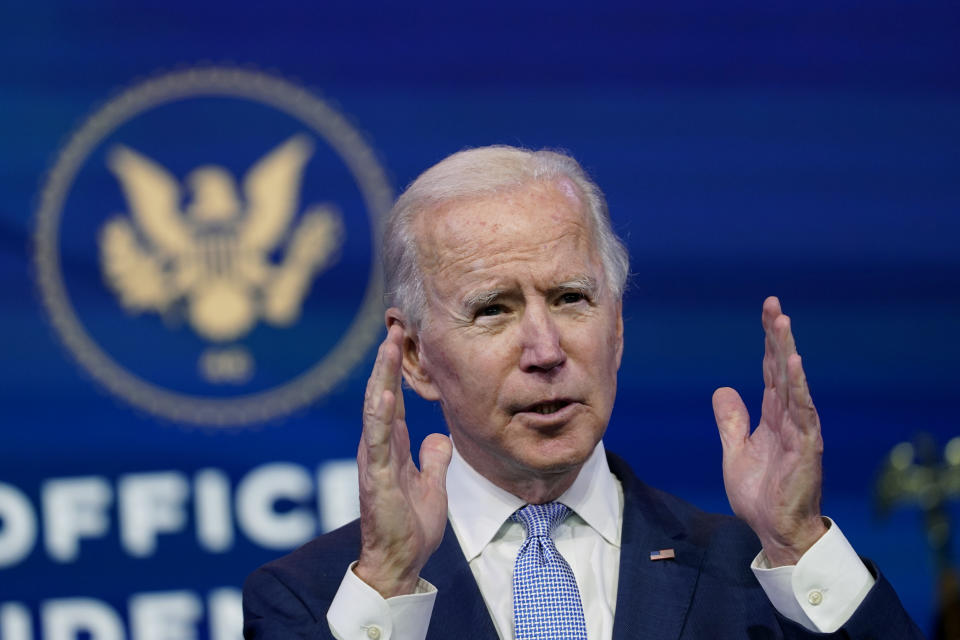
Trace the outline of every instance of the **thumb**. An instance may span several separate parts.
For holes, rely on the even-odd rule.
[[[449,438],[441,434],[435,433],[427,436],[421,444],[419,456],[421,475],[439,489],[445,490],[445,483],[446,473],[452,457],[452,444]]]
[[[713,395],[712,401],[714,413],[722,444],[724,455],[736,453],[743,447],[749,436],[750,428],[749,415],[746,407],[737,391],[727,386],[716,390]]]

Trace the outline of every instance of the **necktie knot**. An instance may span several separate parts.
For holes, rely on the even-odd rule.
[[[567,518],[571,511],[566,505],[558,502],[552,502],[545,504],[529,504],[513,513],[510,517],[513,521],[521,523],[527,532],[527,538],[540,537],[550,537],[554,529]]]

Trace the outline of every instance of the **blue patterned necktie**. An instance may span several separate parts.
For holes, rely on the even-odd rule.
[[[521,523],[527,531],[527,537],[521,547],[516,559],[513,578],[515,635],[516,640],[588,640],[581,600],[572,570],[554,545],[550,534],[570,513],[570,509],[559,502],[539,505],[528,505],[511,514],[511,520]]]

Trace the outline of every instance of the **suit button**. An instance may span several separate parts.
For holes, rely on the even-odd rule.
[[[817,589],[813,589],[808,594],[808,601],[811,605],[815,606],[820,605],[823,599],[823,595],[821,591]]]
[[[374,625],[367,627],[367,637],[371,640],[379,640],[381,637],[381,630],[379,626]]]

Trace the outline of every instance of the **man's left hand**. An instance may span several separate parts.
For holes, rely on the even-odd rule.
[[[789,317],[783,314],[777,297],[770,297],[763,303],[762,322],[766,334],[763,364],[764,388],[761,419],[752,434],[747,409],[738,393],[729,387],[717,389],[713,396],[713,406],[723,448],[723,473],[726,492],[734,513],[747,522],[760,539],[770,567],[796,564],[799,558],[828,530],[820,513],[823,444],[818,415],[810,395],[800,357],[796,350]]]

